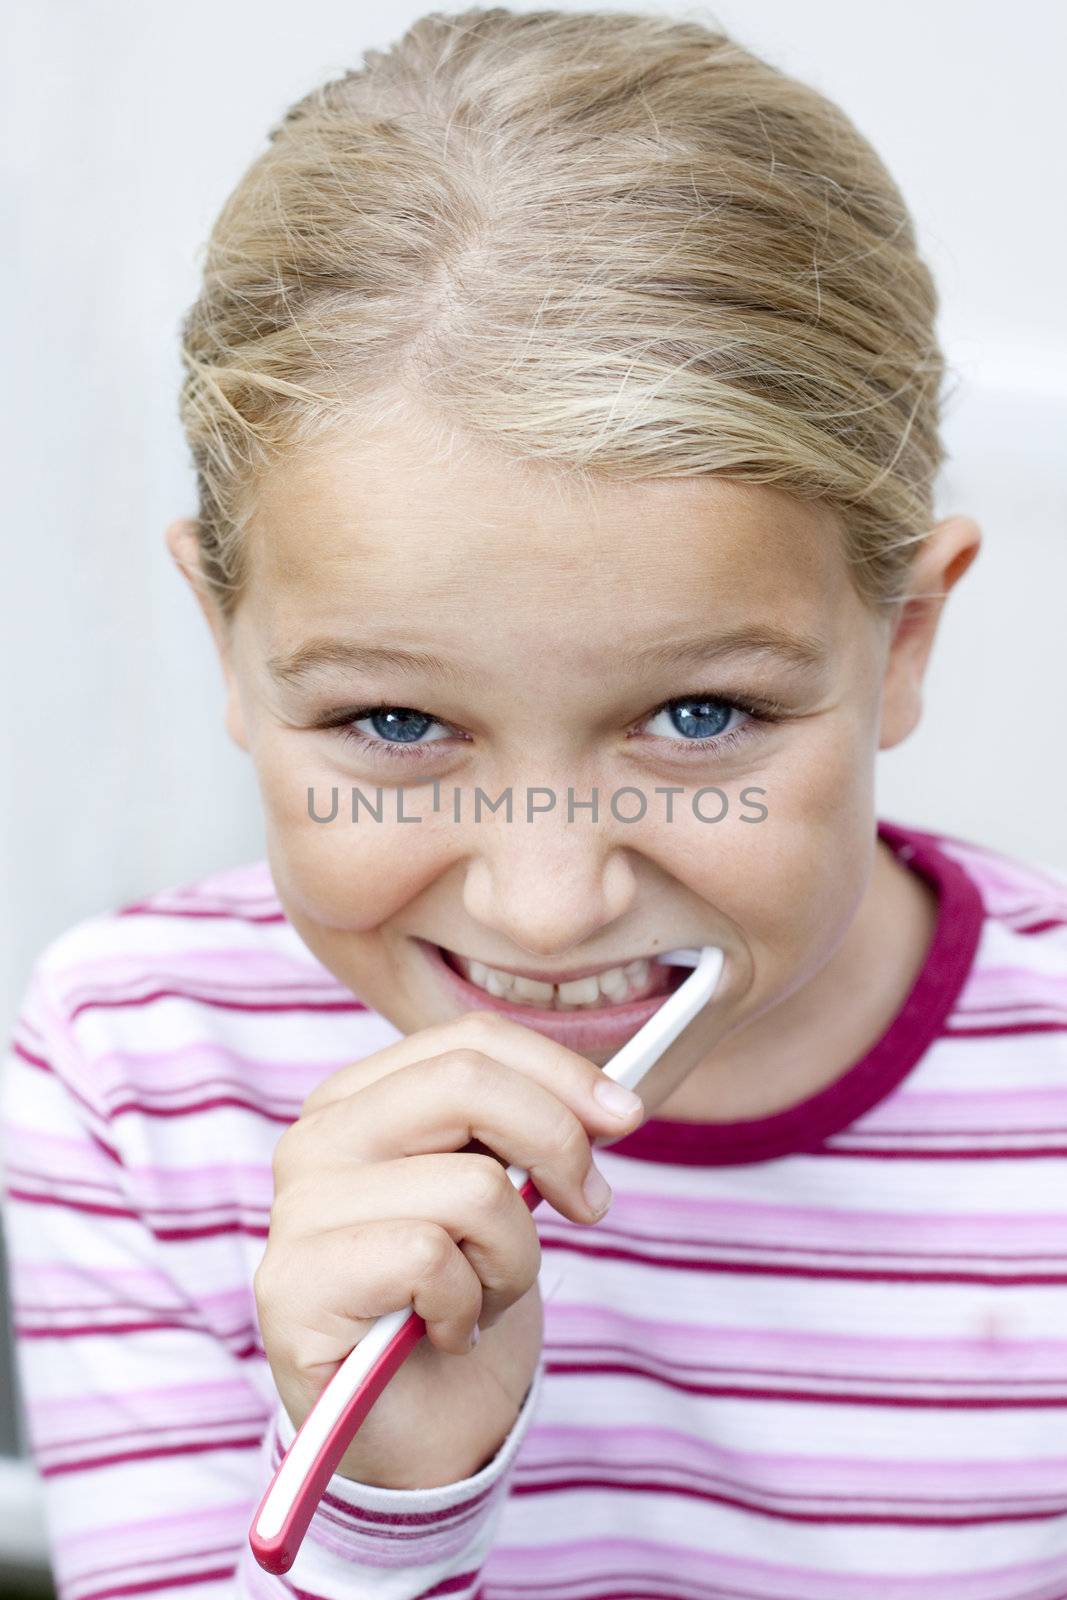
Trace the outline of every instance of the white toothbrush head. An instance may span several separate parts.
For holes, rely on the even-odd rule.
[[[660,964],[693,967],[698,966],[701,956],[701,949],[682,948],[661,953],[653,959]]]

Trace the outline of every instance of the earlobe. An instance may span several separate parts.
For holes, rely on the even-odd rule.
[[[216,639],[216,643],[222,646],[214,607],[209,596],[200,566],[199,557],[200,548],[197,522],[190,518],[179,518],[169,524],[165,532],[165,541],[176,566],[188,584]]]
[[[189,518],[179,518],[168,525],[165,534],[165,542],[176,565],[188,583],[209,626],[223,672],[226,689],[225,727],[231,740],[247,752],[249,747],[237,681],[231,661],[228,635],[217,606],[206,585],[199,563],[200,546],[197,521]]]
[[[250,752],[238,687],[232,672],[227,668],[226,672],[227,682],[227,701],[225,719],[226,730],[233,742],[247,753]]]
[[[227,641],[217,607],[204,579],[199,560],[200,549],[197,522],[189,518],[179,518],[167,526],[165,540],[173,560],[192,590],[197,602],[209,625],[221,660],[226,667]]]
[[[173,520],[165,529],[165,541],[171,556],[177,567],[199,598],[201,579],[199,564],[199,550],[198,523],[193,519],[185,517]]]
[[[923,682],[945,598],[971,565],[981,546],[981,532],[977,523],[969,516],[957,515],[940,521],[930,532],[917,557],[907,593],[901,605],[889,645],[883,691],[879,749],[891,748],[904,740],[916,728],[921,716]]]
[[[919,723],[922,710],[922,675],[907,671],[900,658],[891,657],[883,688],[878,746],[879,750],[892,748],[904,741]]]

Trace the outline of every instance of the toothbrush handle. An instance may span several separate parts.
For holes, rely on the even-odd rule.
[[[427,1330],[424,1319],[410,1307],[394,1335],[359,1381],[323,1441],[297,1489],[286,1514],[276,1532],[267,1534],[259,1530],[260,1520],[269,1500],[278,1492],[279,1475],[319,1406],[329,1407],[328,1397],[333,1386],[343,1389],[351,1382],[348,1366],[359,1358],[360,1345],[342,1362],[295,1437],[258,1506],[249,1535],[250,1544],[259,1566],[272,1573],[284,1573],[292,1566],[319,1500],[356,1432],[379,1395]],[[544,1198],[524,1169],[509,1165],[507,1174],[532,1213]]]

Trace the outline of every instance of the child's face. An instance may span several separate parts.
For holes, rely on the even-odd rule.
[[[437,945],[495,967],[560,973],[614,965],[677,946],[720,945],[726,956],[717,1028],[731,1032],[802,987],[841,943],[865,891],[874,857],[875,751],[904,737],[918,718],[920,682],[934,621],[899,630],[897,642],[854,592],[833,516],[770,488],[706,477],[564,489],[548,470],[513,468],[481,454],[435,459],[396,426],[370,444],[355,437],[289,460],[262,485],[251,531],[250,581],[224,649],[231,735],[254,759],[264,803],[270,865],[283,906],[303,941],[328,969],[405,1034],[470,1010],[435,954]],[[432,654],[440,664],[326,663],[282,674],[280,664],[325,642]],[[601,1065],[635,1029],[589,1031],[554,1035]],[[514,810],[473,816],[476,786],[492,801],[511,786]],[[350,812],[353,786],[374,803],[383,790],[383,821]],[[526,820],[527,790],[552,790],[556,807]],[[735,710],[735,701],[778,706],[774,723]],[[769,635],[799,641],[812,660],[770,646]],[[354,718],[373,750],[343,737]],[[407,712],[372,724],[363,707]],[[462,821],[453,819],[454,789],[462,790]]]

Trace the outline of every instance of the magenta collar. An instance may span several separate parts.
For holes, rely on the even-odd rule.
[[[960,865],[938,848],[933,834],[880,820],[876,830],[899,858],[929,881],[938,893],[938,916],[926,960],[899,1011],[879,1040],[835,1081],[796,1104],[763,1117],[722,1122],[694,1123],[652,1117],[630,1135],[613,1142],[608,1148],[614,1153],[642,1160],[688,1165],[729,1165],[749,1163],[810,1151],[872,1109],[900,1084],[941,1031],[973,963],[984,914],[980,891]]]

